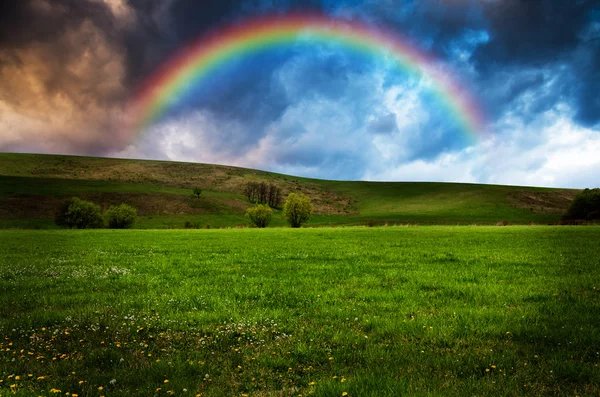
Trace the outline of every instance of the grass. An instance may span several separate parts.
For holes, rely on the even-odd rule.
[[[159,396],[308,396],[486,395],[600,395],[600,227],[522,227],[409,227],[236,230],[148,231],[0,231],[0,395]]]
[[[577,190],[471,184],[443,183],[350,182],[309,179],[255,170],[219,165],[30,154],[0,153],[0,228],[53,228],[54,215],[62,199],[76,195],[105,207],[125,202],[137,208],[140,216],[135,228],[183,228],[186,221],[205,227],[235,227],[248,223],[244,216],[245,209],[250,205],[242,194],[248,181],[262,181],[277,184],[285,193],[296,192],[307,194],[312,200],[317,212],[310,222],[312,226],[382,224],[465,225],[491,225],[506,219],[510,224],[549,223],[558,221],[569,205]],[[201,200],[189,200],[194,186],[202,187],[203,191]],[[277,212],[271,226],[285,226],[285,222]]]

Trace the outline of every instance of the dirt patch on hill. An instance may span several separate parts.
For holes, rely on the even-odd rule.
[[[218,165],[190,163],[112,159],[47,155],[43,156],[33,155],[23,155],[23,163],[18,172],[5,167],[3,175],[30,176],[42,178],[52,178],[150,184],[190,189],[197,186],[205,190],[230,193],[242,195],[248,182],[261,182],[272,183],[281,188],[284,197],[291,192],[304,193],[311,198],[317,214],[358,214],[356,200],[349,196],[338,193],[319,183],[308,179],[299,178],[263,171]],[[0,170],[3,165],[0,160]],[[233,206],[239,208],[239,203]]]
[[[249,204],[231,199],[216,197],[197,197],[168,194],[110,193],[90,193],[77,195],[82,199],[90,201],[106,209],[113,205],[124,203],[134,206],[138,211],[138,215],[181,214],[225,214],[238,213],[243,214]],[[11,195],[7,196],[0,196],[0,217],[8,219],[23,218],[53,219],[65,197],[30,195]]]
[[[88,193],[76,194],[82,199],[90,201],[98,205],[104,210],[113,205],[128,204],[136,208],[140,216],[155,215],[194,214],[243,214],[252,204],[245,201],[219,197],[205,196],[199,197],[171,194],[116,193],[104,192],[102,193]],[[0,218],[9,219],[35,218],[40,219],[53,219],[61,204],[67,197],[32,195],[22,194],[16,195],[0,196]],[[326,196],[311,195],[315,204],[315,214],[344,214],[344,208],[350,205],[350,201],[342,202],[332,200]]]
[[[535,213],[539,213],[562,214],[566,212],[574,198],[579,192],[578,190],[556,190],[547,192],[541,191],[515,191],[507,194],[507,198],[511,206],[515,208],[527,209]]]

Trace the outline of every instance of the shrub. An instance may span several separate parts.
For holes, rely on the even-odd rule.
[[[270,223],[272,215],[272,209],[267,205],[258,204],[257,206],[247,209],[246,213],[246,217],[250,220],[253,225],[259,228],[264,228]]]
[[[197,187],[196,186],[193,190],[193,195],[196,195],[198,199],[199,198],[202,192],[201,188]]]
[[[105,214],[106,222],[109,228],[114,229],[126,229],[131,228],[135,221],[137,214],[137,210],[133,207],[126,204],[122,204],[119,206],[112,206],[107,210]]]
[[[292,228],[298,228],[310,219],[313,209],[310,198],[302,194],[298,195],[295,193],[290,193],[284,205],[283,213]]]
[[[565,217],[567,219],[587,219],[589,220],[600,219],[600,188],[596,188],[594,189],[586,189],[575,197]]]
[[[75,197],[65,201],[60,207],[55,220],[56,224],[60,226],[67,226],[70,228],[84,229],[89,228],[100,228],[104,225],[100,207],[90,202]]]
[[[184,225],[186,229],[201,229],[200,222],[194,222],[186,221]]]
[[[55,219],[55,224],[59,226],[65,226],[70,228],[74,227],[73,226],[68,218],[68,211],[70,206],[73,202],[73,198],[71,198],[63,201],[60,206],[56,214]]]

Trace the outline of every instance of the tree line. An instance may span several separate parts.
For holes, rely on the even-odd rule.
[[[264,182],[248,182],[243,192],[250,202],[257,204],[266,204],[272,208],[277,208],[281,205],[282,199],[282,189],[273,184],[268,184]]]

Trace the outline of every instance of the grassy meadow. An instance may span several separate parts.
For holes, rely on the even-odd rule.
[[[515,226],[505,227],[412,227],[277,229],[92,231],[58,230],[40,231],[0,230],[0,396],[341,396],[600,395],[600,227]]]

